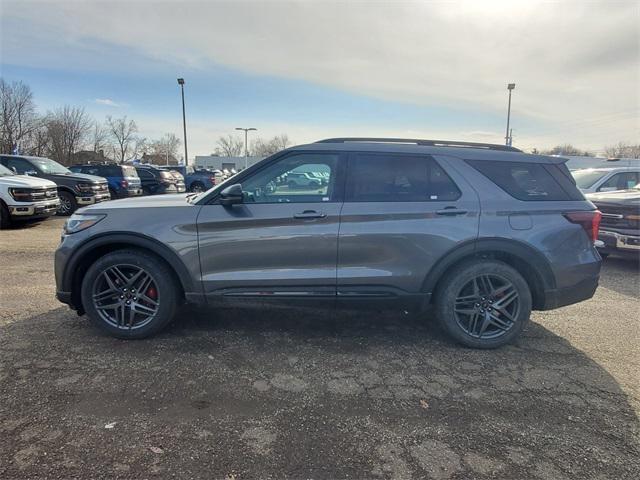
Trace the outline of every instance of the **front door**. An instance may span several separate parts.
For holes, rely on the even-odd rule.
[[[286,299],[335,298],[336,288],[337,245],[341,197],[339,186],[340,155],[332,153],[293,152],[269,163],[246,178],[239,176],[244,194],[243,203],[225,207],[216,202],[203,206],[198,218],[198,228],[201,268],[204,292],[210,300],[254,297]],[[308,181],[295,183],[288,180],[302,173]]]

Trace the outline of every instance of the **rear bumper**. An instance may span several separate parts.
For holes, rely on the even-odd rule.
[[[549,290],[545,290],[545,302],[540,310],[549,310],[577,303],[592,298],[598,286],[599,277],[595,276],[583,280],[573,286]]]

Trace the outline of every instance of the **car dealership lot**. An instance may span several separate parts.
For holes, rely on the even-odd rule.
[[[0,231],[0,395],[0,477],[141,477],[252,478],[259,477],[324,478],[635,478],[640,468],[640,427],[639,343],[640,279],[637,263],[611,258],[605,263],[600,288],[593,300],[551,312],[537,312],[522,338],[513,346],[494,351],[469,350],[450,343],[431,322],[395,314],[229,310],[183,309],[172,327],[158,336],[144,341],[121,341],[105,336],[55,300],[52,261],[63,220],[55,218],[38,225]]]

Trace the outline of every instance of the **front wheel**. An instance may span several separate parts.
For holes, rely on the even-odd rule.
[[[77,203],[75,197],[70,192],[63,191],[58,192],[60,203],[57,210],[57,214],[63,216],[68,216],[72,214],[77,208]]]
[[[92,323],[113,336],[120,338],[133,339],[143,338],[157,333],[172,320],[179,297],[178,291],[172,273],[166,265],[155,257],[144,252],[128,250],[122,250],[107,254],[95,262],[88,270],[82,282],[82,303]]]
[[[198,182],[194,182],[191,184],[190,191],[194,193],[199,193],[204,191],[204,186],[202,183]]]
[[[478,260],[461,264],[446,275],[437,291],[436,298],[437,317],[442,327],[453,339],[469,347],[485,349],[500,347],[514,340],[521,332],[529,319],[532,306],[531,292],[527,283],[520,273],[505,263],[494,260]]]
[[[4,229],[9,227],[11,222],[10,221],[10,215],[8,210],[4,202],[0,201],[0,229]]]

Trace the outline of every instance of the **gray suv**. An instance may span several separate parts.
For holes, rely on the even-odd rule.
[[[177,307],[184,302],[217,305],[276,304],[380,309],[384,306],[421,313],[432,307],[442,327],[456,341],[475,348],[495,348],[515,339],[525,326],[532,310],[549,310],[591,298],[597,288],[601,259],[594,245],[601,213],[582,195],[561,158],[525,154],[516,148],[489,144],[402,139],[340,138],[285,149],[205,192],[119,200],[82,209],[68,220],[54,259],[58,299],[92,320],[97,326],[120,338],[140,338],[156,333],[171,321]],[[327,183],[291,189],[286,182],[288,172],[326,172]]]

